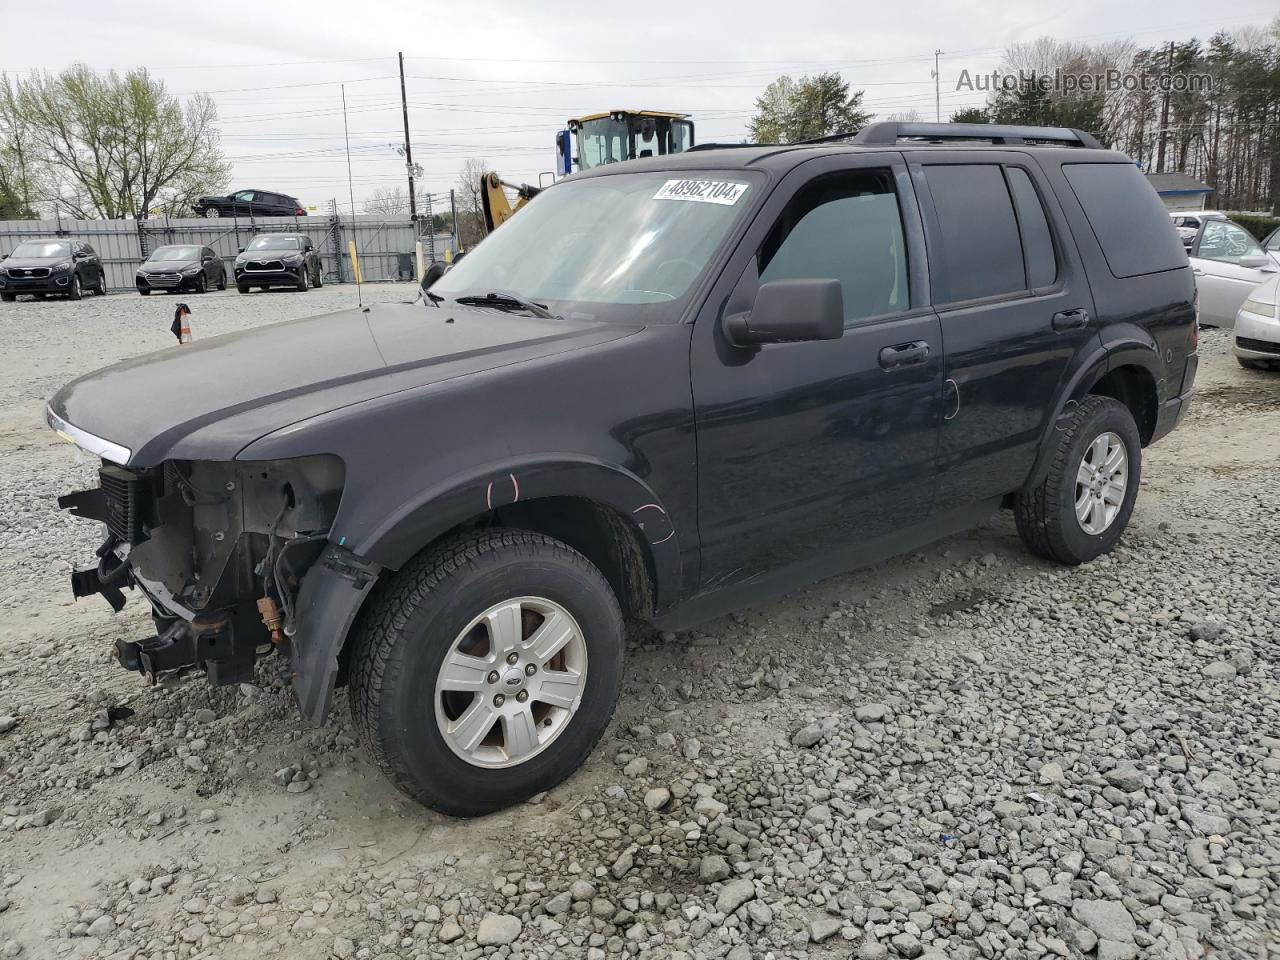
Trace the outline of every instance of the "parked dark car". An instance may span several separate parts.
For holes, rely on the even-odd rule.
[[[221,259],[211,248],[198,245],[181,244],[164,246],[154,250],[138,269],[135,276],[136,289],[144,297],[154,291],[192,291],[203,294],[211,285],[223,291],[227,286],[226,269]]]
[[[296,198],[280,193],[253,189],[239,191],[226,196],[208,196],[200,198],[192,207],[198,215],[208,218],[263,216],[306,216],[307,212]]]
[[[40,300],[51,294],[79,300],[86,291],[105,295],[105,277],[100,258],[88,243],[70,238],[26,240],[0,261],[0,301],[13,302],[18,295],[29,294]]]
[[[256,287],[264,290],[273,286],[289,286],[301,291],[323,286],[323,265],[319,254],[308,237],[302,234],[261,234],[253,238],[246,247],[241,249],[234,264],[234,278],[238,291],[243,294]]]
[[[303,715],[318,724],[343,684],[358,729],[391,780],[417,800],[450,814],[475,815],[521,801],[556,784],[580,764],[606,728],[621,686],[625,616],[674,631],[958,532],[1008,507],[1029,550],[1058,563],[1081,564],[1113,549],[1126,527],[1139,491],[1143,448],[1169,433],[1187,410],[1198,363],[1194,277],[1162,202],[1130,159],[1071,129],[876,123],[843,143],[710,149],[604,166],[551,185],[411,304],[382,304],[247,331],[111,366],[67,385],[48,402],[48,422],[103,459],[99,486],[61,499],[76,515],[106,522],[107,541],[73,579],[73,592],[123,604],[122,587],[138,588],[153,609],[155,637],[116,643],[121,664],[151,674],[202,664],[214,684],[248,680],[264,640],[283,653]]]

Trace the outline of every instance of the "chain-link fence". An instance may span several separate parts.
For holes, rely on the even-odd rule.
[[[154,248],[171,244],[195,244],[209,247],[224,260],[230,278],[237,253],[257,234],[285,232],[306,234],[322,255],[325,282],[353,282],[348,243],[354,240],[364,281],[415,279],[415,245],[420,239],[427,257],[443,258],[447,250],[455,249],[453,236],[420,234],[410,219],[391,220],[371,215],[359,215],[354,218],[329,216],[251,218],[198,218],[131,220],[22,220],[0,221],[0,255],[8,254],[22,241],[35,238],[70,237],[88,242],[98,254],[104,267],[108,290],[133,290],[135,270]]]

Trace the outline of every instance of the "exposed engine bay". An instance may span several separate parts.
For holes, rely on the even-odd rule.
[[[121,665],[155,679],[161,673],[202,665],[213,684],[250,681],[259,649],[286,652],[294,630],[300,580],[323,551],[344,483],[344,466],[337,456],[314,456],[281,461],[259,462],[168,461],[153,468],[128,468],[105,460],[99,471],[99,487],[62,496],[58,504],[76,516],[104,522],[108,535],[97,551],[98,563],[72,572],[72,587],[76,598],[101,594],[117,612],[125,603],[123,588],[137,588],[150,602],[157,635],[141,640],[117,640],[117,655]]]

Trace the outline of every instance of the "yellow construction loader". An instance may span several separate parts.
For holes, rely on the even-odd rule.
[[[567,120],[566,128],[556,134],[556,166],[553,178],[615,162],[684,152],[694,145],[694,125],[687,114],[658,111],[614,110]],[[505,183],[495,171],[482,176],[481,193],[486,233],[501,225],[540,191],[540,186]],[[507,190],[514,194],[514,202],[508,195]]]

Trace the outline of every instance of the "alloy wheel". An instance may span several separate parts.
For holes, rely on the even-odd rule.
[[[1121,510],[1128,484],[1128,455],[1122,439],[1114,432],[1106,432],[1097,437],[1086,449],[1077,471],[1075,491],[1075,513],[1082,530],[1089,535],[1100,535],[1110,527]]]
[[[567,727],[580,705],[587,674],[587,648],[583,633],[573,616],[558,603],[541,597],[521,597],[497,603],[473,619],[451,644],[438,671],[434,694],[435,715],[439,733],[452,752],[471,765],[488,768],[507,768],[523,763],[545,750]]]

